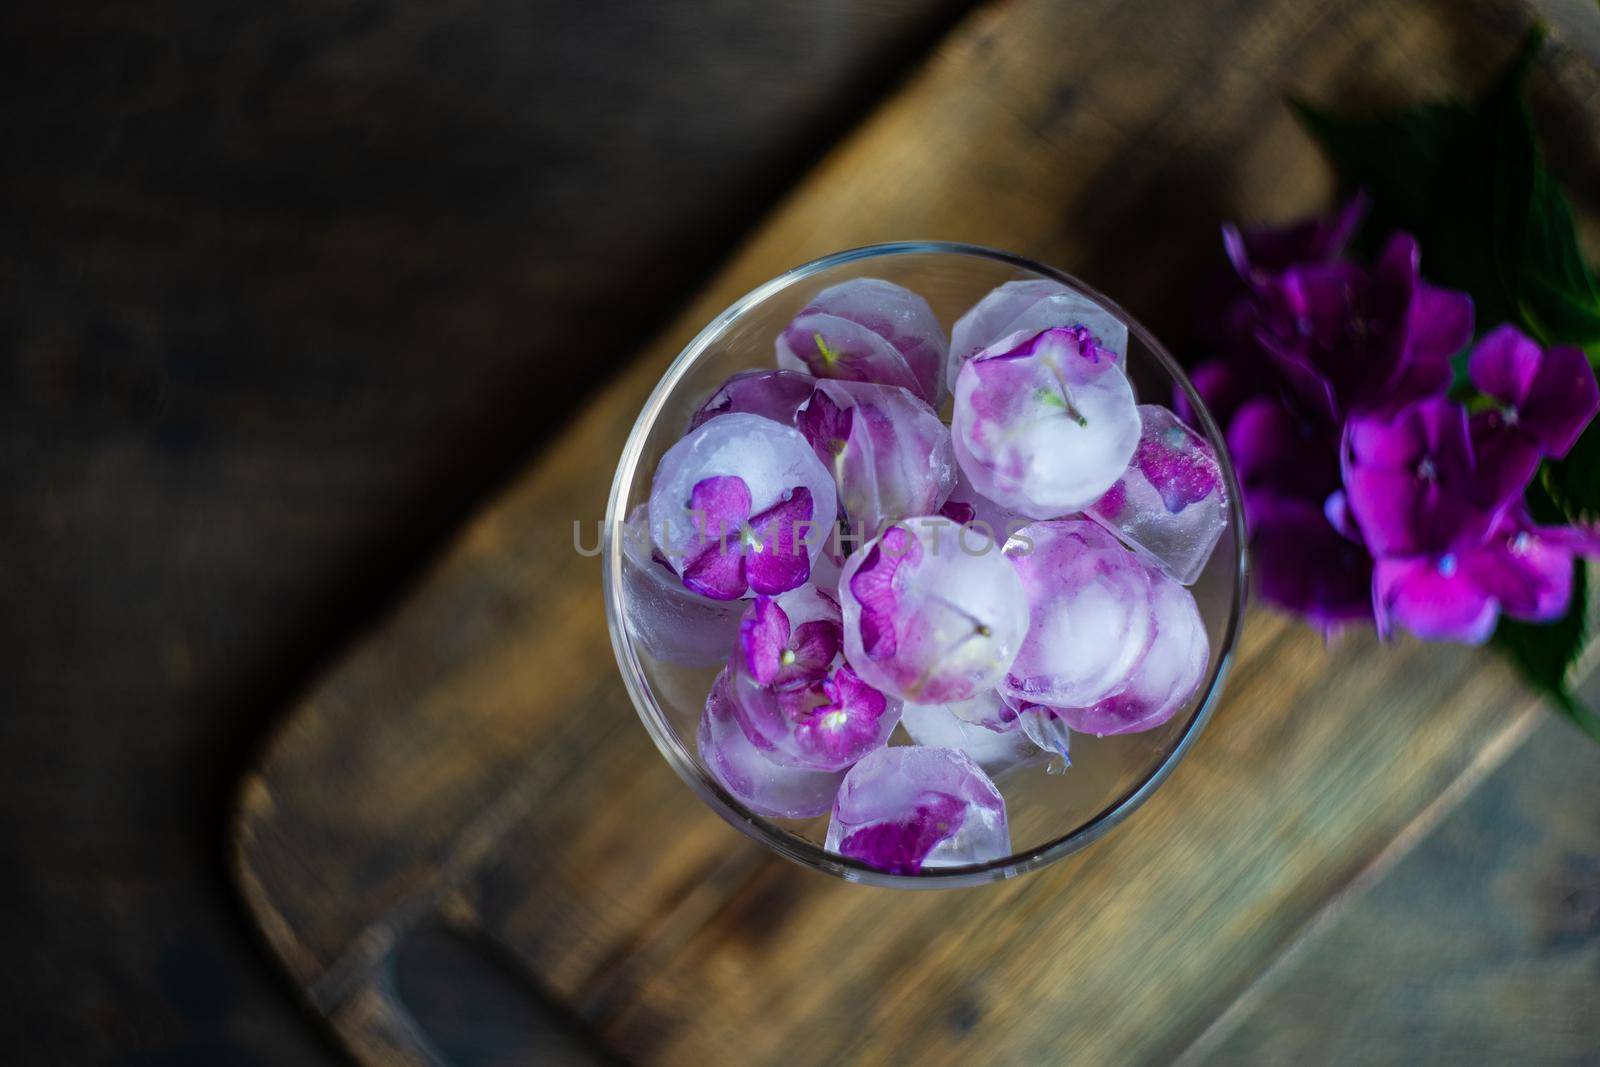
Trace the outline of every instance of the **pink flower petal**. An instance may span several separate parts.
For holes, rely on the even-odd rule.
[[[775,595],[802,586],[810,575],[810,551],[805,537],[814,512],[810,490],[797,486],[788,497],[751,520],[750,526],[757,543],[748,547],[745,565],[751,589],[760,594]]]
[[[720,542],[736,538],[743,523],[749,518],[752,501],[748,486],[742,478],[732,475],[721,475],[704,479],[696,483],[691,490],[690,507],[694,513],[696,531],[704,542]]]
[[[747,669],[756,682],[764,686],[770,686],[777,682],[783,669],[783,653],[787,651],[790,634],[790,622],[787,615],[775,601],[766,596],[758,596],[750,610],[740,622],[739,636]]]
[[[715,543],[709,544],[687,564],[682,577],[684,586],[701,595],[715,600],[734,600],[742,597],[747,588],[744,561],[736,540],[724,548]]]
[[[1480,644],[1492,635],[1499,613],[1497,602],[1483,591],[1452,557],[1437,559],[1422,557],[1378,559],[1374,569],[1373,596],[1380,634],[1387,634],[1396,624],[1425,640]]]

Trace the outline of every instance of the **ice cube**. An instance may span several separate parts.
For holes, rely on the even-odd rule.
[[[745,602],[712,600],[688,590],[663,557],[656,553],[648,531],[648,506],[642,503],[633,510],[618,534],[621,539],[624,613],[630,633],[646,653],[657,660],[693,666],[711,666],[723,663],[734,643]]]
[[[847,561],[840,582],[846,658],[869,684],[903,700],[920,703],[945,703],[966,700],[996,686],[1012,663],[1028,629],[1028,602],[1016,570],[1008,559],[983,538],[962,542],[962,528],[942,515],[906,520],[859,548]]]
[[[724,414],[742,412],[759,415],[790,426],[796,411],[809,397],[815,384],[811,375],[790,370],[751,370],[733,374],[708,398],[692,417],[688,429],[692,431],[713,417]]]
[[[727,670],[718,674],[707,699],[697,735],[700,758],[711,775],[755,814],[780,818],[810,818],[829,812],[845,771],[828,772],[777,764],[767,759],[749,740],[736,718]]]
[[[1070,747],[1071,731],[1068,723],[1058,709],[1006,696],[1005,701],[1016,719],[1019,730],[1036,748],[1059,758],[1061,770],[1070,765]]]
[[[650,532],[659,551],[689,588],[715,599],[733,599],[757,593],[775,594],[804,584],[838,511],[834,482],[797,429],[751,413],[731,413],[711,418],[669,448],[657,466],[649,500]]]
[[[1132,460],[1123,476],[1085,513],[1112,531],[1170,576],[1188,586],[1198,579],[1228,522],[1226,489],[1218,460],[1208,443],[1166,408],[1158,405],[1139,405],[1142,432]]]
[[[1051,518],[1078,511],[1097,500],[1124,472],[1139,440],[1140,423],[1131,387],[1124,372],[1082,327],[1065,327],[1034,334],[1013,334],[979,353],[961,371],[956,387],[952,431],[956,459],[976,490],[997,504],[1034,518]]]
[[[962,705],[927,705],[905,704],[902,710],[901,722],[907,733],[918,746],[958,749],[969,756],[992,776],[1040,760],[1040,749],[1021,728],[1021,721],[1013,712],[1003,724],[994,715],[996,726],[981,725],[968,716],[989,717],[986,709],[965,709],[966,715],[957,710]],[[1007,711],[994,690],[965,704],[993,705]]]
[[[1113,353],[1119,363],[1124,363],[1127,349],[1127,329],[1124,323],[1095,302],[1056,281],[1044,279],[1009,281],[991,291],[958,320],[953,329],[947,369],[947,384],[954,391],[961,366],[979,351],[1014,333],[1077,325],[1088,328],[1102,348]]]
[[[889,873],[915,875],[924,868],[977,864],[1003,859],[1010,854],[1010,840],[1004,799],[984,771],[968,755],[951,748],[904,746],[879,749],[861,760],[845,776],[835,800],[826,839],[827,849]]]
[[[818,377],[873,382],[907,388],[937,409],[945,391],[944,370],[949,345],[943,330],[925,299],[901,287],[879,279],[862,278],[824,289],[805,307],[775,340],[779,368],[804,369]]]
[[[981,536],[986,536],[1001,547],[1011,535],[1034,520],[997,504],[977,491],[958,464],[956,485],[937,512],[961,525],[967,526],[970,531],[968,543],[976,545]]]
[[[1149,730],[1161,725],[1188,704],[1204,679],[1209,662],[1209,644],[1206,630],[1191,591],[1155,568],[1150,568],[1155,634],[1149,647],[1124,690],[1089,707],[1055,709],[1061,720],[1073,730],[1098,735],[1122,734]]]
[[[1037,523],[1021,530],[1006,546],[1006,555],[1014,561],[1029,603],[1030,623],[1026,638],[999,690],[1016,701],[1049,705],[1056,708],[1090,706],[1125,689],[1155,635],[1150,580],[1146,566],[1108,532],[1087,520],[1070,519]]]
[[[840,608],[827,593],[808,585],[777,598],[758,597],[744,613],[729,666],[731,689],[739,719],[751,743],[771,762],[831,771],[841,770],[875,748],[885,744],[900,716],[900,704],[863,682],[840,656]]]
[[[831,530],[825,540],[823,549],[812,564],[811,584],[825,591],[838,600],[839,580],[847,553],[844,552],[842,540],[836,535],[838,530]]]
[[[906,389],[864,382],[821,380],[796,416],[796,426],[812,445],[819,460],[832,471],[839,494],[839,502],[854,531],[864,537],[876,536],[888,523],[912,516],[934,514],[955,486],[956,468],[948,429],[929,406]]]

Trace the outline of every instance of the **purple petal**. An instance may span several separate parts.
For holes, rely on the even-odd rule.
[[[1565,457],[1600,408],[1600,392],[1593,369],[1582,350],[1571,347],[1557,347],[1546,350],[1522,407],[1520,427],[1535,438],[1546,455],[1557,458]]]
[[[909,813],[900,820],[875,823],[852,832],[842,839],[839,850],[841,854],[890,873],[911,875],[919,873],[924,860],[941,842],[953,836],[960,830],[966,814],[966,802],[951,795],[930,791],[920,795]]]
[[[938,513],[961,525],[971,524],[976,518],[976,510],[969,502],[948,500],[940,506]]]
[[[1157,436],[1142,436],[1135,452],[1134,461],[1161,498],[1168,512],[1177,515],[1190,505],[1204,499],[1218,487],[1219,470],[1214,459],[1202,444],[1196,445],[1183,432],[1181,427],[1173,426],[1179,438],[1177,443],[1162,440]]]
[[[1328,631],[1355,620],[1372,620],[1372,558],[1363,547],[1340,535],[1328,522],[1317,502],[1261,495],[1257,497],[1250,520],[1253,590],[1264,599]]]
[[[795,631],[789,646],[793,656],[788,668],[795,677],[817,678],[821,676],[833,662],[842,644],[842,628],[840,623],[825,618],[801,624]]]
[[[1537,470],[1540,460],[1539,450],[1531,439],[1506,423],[1499,411],[1484,411],[1473,416],[1470,422],[1470,432],[1476,465],[1476,475],[1480,504],[1489,511],[1499,512],[1508,504],[1520,500]]]
[[[1468,363],[1469,377],[1475,387],[1484,393],[1514,407],[1520,407],[1525,401],[1541,361],[1540,346],[1511,324],[1504,324],[1487,333],[1471,353]]]
[[[826,467],[832,470],[837,457],[843,453],[849,439],[854,419],[854,408],[840,408],[823,389],[814,389],[804,409],[800,411],[795,423]]]
[[[682,577],[683,585],[696,593],[717,600],[733,600],[741,597],[747,588],[744,559],[736,540],[725,547],[715,543],[709,544],[687,564]]]
[[[813,514],[813,503],[810,490],[802,486],[793,489],[787,498],[752,519],[750,525],[758,543],[747,552],[746,565],[750,588],[758,593],[775,595],[804,584],[810,573],[810,553],[804,537]]]
[[[816,381],[808,375],[788,370],[751,370],[737,373],[729,377],[706,401],[692,418],[689,427],[691,431],[710,419],[719,415],[736,412],[745,412],[762,416],[786,425],[792,423],[796,411],[811,393]]]
[[[1422,283],[1417,286],[1409,311],[1408,325],[1413,359],[1448,365],[1450,359],[1470,343],[1474,324],[1474,310],[1472,300],[1467,294]]]
[[[703,479],[692,487],[689,505],[693,512],[696,529],[702,541],[721,542],[738,535],[742,525],[749,518],[752,501],[749,488],[742,478],[732,475],[722,475]]]
[[[1330,525],[1342,536],[1359,544],[1365,543],[1349,510],[1347,493],[1342,488],[1330,494],[1324,502],[1323,511]]]
[[[920,556],[921,544],[903,526],[893,526],[870,548],[863,562],[851,578],[850,590],[861,606],[860,623],[863,647],[870,659],[882,659],[894,655],[897,647],[894,614],[898,599],[893,586],[893,578],[900,566]]]
[[[1439,558],[1423,557],[1379,559],[1374,567],[1373,596],[1380,634],[1387,634],[1396,624],[1425,640],[1481,644],[1492,634],[1500,611],[1495,600],[1480,588],[1455,557],[1448,555]]]
[[[1460,565],[1464,574],[1488,595],[1492,596],[1507,615],[1528,622],[1548,622],[1564,616],[1570,604],[1573,590],[1574,560],[1572,552],[1527,530],[1510,527],[1476,550],[1462,554]]]
[[[1195,367],[1189,374],[1190,382],[1219,425],[1226,426],[1251,392],[1244,376],[1231,360],[1211,360]],[[1199,423],[1185,390],[1174,387],[1172,408],[1180,418],[1198,431]]]
[[[1258,397],[1242,406],[1228,427],[1227,442],[1240,481],[1247,489],[1266,488],[1284,495],[1320,500],[1339,485],[1339,441],[1318,424],[1296,420],[1276,398]]]
[[[1448,390],[1453,377],[1451,358],[1471,341],[1474,307],[1466,294],[1418,283],[1412,299],[1406,326],[1409,341],[1401,369],[1373,400],[1372,407],[1390,409],[1429,396],[1442,395]]]
[[[739,635],[745,663],[751,675],[759,685],[768,686],[777,683],[784,666],[783,653],[787,650],[790,634],[790,621],[787,615],[775,601],[766,596],[758,596],[741,621]]]

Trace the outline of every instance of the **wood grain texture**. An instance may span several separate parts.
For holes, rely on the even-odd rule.
[[[280,711],[364,625],[384,613],[465,519],[682,305],[800,175],[913,67],[973,0],[604,0],[294,0],[264,5],[229,0],[15,0],[0,7],[0,857],[0,953],[0,1045],[11,1063],[336,1063],[338,1048],[304,1018],[223,874],[224,817],[240,775]]]
[[[657,1063],[1108,1060],[1157,1059],[1179,1052],[1251,982],[1317,911],[1466,767],[1482,745],[1534,706],[1499,663],[1472,651],[1352,637],[1329,650],[1308,632],[1269,615],[1253,615],[1224,707],[1185,764],[1128,825],[1080,857],[1013,883],[958,894],[897,894],[836,883],[769,858],[703,810],[652,750],[614,675],[598,593],[598,565],[572,557],[570,520],[599,517],[612,463],[644,397],[680,344],[734,297],[787,266],[841,246],[917,235],[987,243],[1035,256],[1092,279],[1160,332],[1175,334],[1188,316],[1191,280],[1214,260],[1219,218],[1270,219],[1322,206],[1329,175],[1278,102],[1279,89],[1391,100],[1470,87],[1510,51],[1519,16],[1504,9],[1363,2],[1332,8],[1263,0],[1225,5],[1013,2],[980,11],[897,97],[819,167],[681,317],[445,555],[400,611],[359,645],[296,709],[241,796],[235,860],[253,910],[316,1006],[336,1017],[411,922],[444,906],[497,942],[623,1056]],[[1558,56],[1547,84],[1594,133],[1600,114],[1600,78]],[[1073,41],[1094,41],[1094,62],[1065,62]],[[351,1047],[379,1057],[347,1028]]]
[[[1379,885],[1356,900],[1283,963],[1227,1025],[1185,1059],[1185,1063],[1394,1063],[1439,1063],[1600,1064],[1600,817],[1590,799],[1600,794],[1600,748],[1576,744],[1570,730],[1558,722],[1543,722],[1534,737],[1464,802]]]

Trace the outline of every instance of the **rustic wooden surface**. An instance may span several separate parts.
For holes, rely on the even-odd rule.
[[[1187,280],[1213,261],[1218,218],[1276,218],[1320,207],[1331,193],[1327,172],[1279,104],[1279,90],[1393,100],[1472,87],[1511,49],[1521,16],[1498,6],[1244,2],[1228,5],[1009,2],[985,7],[959,28],[922,72],[814,172],[681,316],[443,556],[395,614],[361,641],[297,704],[239,793],[234,872],[266,936],[312,1004],[366,1062],[439,1059],[386,975],[413,929],[439,923],[486,946],[623,1058],[664,1063],[896,1061],[1111,1062],[1168,1058],[1196,1046],[1341,894],[1367,885],[1375,861],[1523,743],[1542,713],[1499,664],[1473,651],[1351,637],[1329,650],[1301,627],[1253,614],[1223,708],[1186,762],[1130,823],[1081,856],[1006,885],[960,893],[905,895],[841,884],[767,856],[704,810],[650,747],[615,676],[598,595],[598,564],[572,557],[571,520],[599,518],[613,460],[646,392],[684,340],[735,296],[785,267],[837,247],[915,235],[1010,247],[1093,279],[1161,333],[1177,334],[1189,312]],[[1600,76],[1558,49],[1537,86],[1569,120],[1568,180],[1593,192]]]
[[[1600,1063],[1600,1027],[1595,1018],[1600,990],[1600,816],[1590,798],[1600,796],[1600,757],[1558,722],[1544,722],[1518,754],[1485,781],[1391,875],[1335,910],[1196,1045],[1188,1062],[1375,1063],[1401,1058],[1430,1063]]]
[[[490,491],[511,476],[691,296],[802,173],[915,67],[973,0],[532,0],[292,0],[269,4],[207,0],[12,0],[0,7],[0,858],[0,1049],[7,1064],[311,1064],[341,1060],[337,1045],[304,1016],[224,872],[225,817],[239,778],[284,707],[365,626],[382,614]]]

